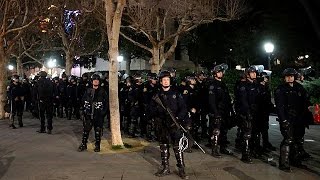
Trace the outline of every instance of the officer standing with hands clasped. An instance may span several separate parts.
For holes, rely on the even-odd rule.
[[[154,175],[161,177],[170,174],[169,163],[169,156],[170,158],[169,149],[169,142],[171,142],[173,146],[173,150],[177,161],[178,172],[179,176],[183,179],[189,179],[185,172],[185,167],[183,155],[183,148],[179,146],[179,142],[183,135],[181,131],[177,126],[171,117],[170,114],[175,117],[175,121],[180,124],[184,123],[188,116],[187,113],[187,109],[183,99],[180,93],[175,89],[171,87],[170,71],[162,71],[159,76],[161,86],[160,91],[156,93],[150,105],[152,109],[151,113],[152,117],[158,117],[155,122],[156,126],[156,130],[159,134],[160,149],[162,162],[162,168]]]
[[[82,99],[82,103],[81,112],[83,119],[83,131],[82,142],[79,147],[78,150],[79,152],[83,151],[87,149],[87,143],[90,131],[91,131],[93,125],[94,128],[95,134],[95,146],[94,151],[96,152],[100,152],[100,146],[103,127],[103,122],[106,115],[107,111],[109,108],[108,94],[107,93],[104,89],[100,87],[100,83],[102,75],[97,73],[96,73],[91,76],[92,82],[92,88],[88,88],[85,93]]]

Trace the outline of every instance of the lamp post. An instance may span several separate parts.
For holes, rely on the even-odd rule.
[[[14,68],[14,66],[10,64],[9,66],[8,64],[8,70],[12,71]]]
[[[274,45],[272,43],[268,42],[264,44],[264,48],[266,52],[268,55],[268,70],[271,70],[271,55],[274,50]]]
[[[119,62],[119,71],[121,71],[121,62],[123,61],[124,57],[120,55],[120,56],[117,57],[117,61]]]

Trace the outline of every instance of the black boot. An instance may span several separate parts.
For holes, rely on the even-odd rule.
[[[297,141],[297,150],[299,153],[300,158],[299,156],[299,158],[304,161],[305,160],[307,160],[311,158],[311,155],[305,151],[304,146],[303,148],[304,143],[304,139],[303,137]]]
[[[245,140],[243,144],[242,155],[241,161],[245,162],[246,163],[251,164],[252,162],[252,160],[250,156],[249,145],[249,140]]]
[[[67,114],[67,119],[70,120],[71,120],[72,114],[72,109],[69,109],[68,107]]]
[[[268,131],[264,132],[262,132],[263,147],[264,150],[276,151],[276,147],[275,147],[271,144],[269,140]]]
[[[89,135],[89,132],[85,131],[83,131],[82,142],[79,147],[78,150],[80,152],[81,152],[87,149],[87,143]]]
[[[9,127],[13,129],[16,129],[16,126],[14,124],[15,116],[12,115],[10,119],[10,123]]]
[[[176,146],[173,148],[177,162],[178,171],[178,175],[179,175],[181,179],[189,179],[189,176],[186,175],[185,170],[185,166],[184,161],[183,152],[179,150],[179,146]]]
[[[228,155],[233,155],[233,153],[229,148],[228,150],[227,145],[221,145],[220,148],[220,153]]]
[[[222,157],[220,153],[220,146],[218,144],[218,137],[217,135],[213,135],[211,138],[212,142],[212,152],[211,154],[213,157],[220,158]]]
[[[95,146],[94,151],[96,152],[100,152],[100,148],[101,138],[101,131],[102,131],[100,127],[99,127],[95,129]]]
[[[169,150],[169,145],[167,144],[160,144],[161,157],[162,161],[162,169],[161,169],[157,172],[155,173],[155,177],[156,176],[160,177],[165,176],[170,174],[169,163],[169,159],[170,155]]]
[[[299,150],[298,146],[299,145],[295,144],[291,147],[290,146],[291,153],[290,151],[289,157],[290,161],[290,165],[294,166],[295,167],[302,168],[306,168],[306,166],[302,164],[301,153]]]
[[[280,152],[279,165],[279,169],[284,171],[287,172],[291,172],[290,164],[289,163],[289,159],[290,147],[287,145],[281,145],[280,148]]]
[[[20,127],[23,127],[22,116],[18,116],[18,122]]]
[[[63,118],[63,113],[64,115],[63,111],[63,107],[59,107],[59,117],[62,118]]]
[[[241,129],[239,128],[237,128],[237,130],[235,142],[235,148],[239,150],[241,150],[243,146],[242,143],[243,142],[242,139]]]
[[[17,129],[15,125],[14,124],[10,124],[9,127],[13,129]]]

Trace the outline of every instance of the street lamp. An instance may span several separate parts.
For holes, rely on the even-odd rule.
[[[267,54],[268,52],[268,70],[271,70],[271,54],[274,50],[274,45],[272,43],[268,42],[264,44],[264,48],[266,52]]]
[[[124,57],[120,55],[120,56],[117,57],[117,61],[119,62],[119,69],[121,72],[121,62],[123,61]]]
[[[11,72],[14,68],[14,66],[12,65],[8,65],[8,68]]]

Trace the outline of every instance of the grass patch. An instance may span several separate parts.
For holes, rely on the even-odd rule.
[[[124,143],[124,147],[129,148],[133,148],[133,146],[127,143]]]
[[[123,146],[121,145],[114,145],[110,148],[113,150],[122,150],[123,148]]]

